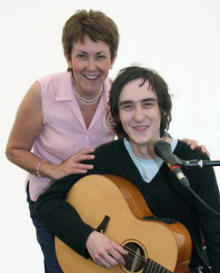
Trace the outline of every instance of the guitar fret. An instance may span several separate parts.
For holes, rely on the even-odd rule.
[[[154,265],[154,261],[150,259],[147,260],[147,265],[146,269],[147,269],[146,273],[153,273],[156,271],[152,271]]]
[[[160,264],[154,263],[156,264],[156,268],[158,268],[158,271],[155,271],[159,273],[162,271],[160,270],[164,268],[159,265]]]
[[[146,263],[144,268],[143,273],[173,273],[167,269],[154,261],[150,259],[148,259]]]
[[[160,273],[162,271],[160,270],[164,268],[162,267],[158,264],[159,263],[154,262],[155,266],[155,270],[157,271],[154,271]]]

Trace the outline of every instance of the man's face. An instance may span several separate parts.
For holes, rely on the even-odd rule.
[[[129,138],[130,143],[136,155],[141,156],[140,150],[146,149],[148,144],[151,144],[156,141],[160,138],[160,132],[161,116],[156,93],[152,89],[147,81],[142,85],[144,79],[135,79],[124,86],[121,92],[119,99],[119,117],[123,128]]]

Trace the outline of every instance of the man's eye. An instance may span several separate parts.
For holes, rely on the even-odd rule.
[[[143,105],[145,108],[149,108],[155,105],[155,102],[151,101],[147,101],[149,102],[144,102]]]
[[[130,104],[125,104],[127,105],[123,105],[122,108],[122,109],[127,110],[131,110],[132,109],[132,105]]]
[[[149,107],[153,105],[153,103],[147,102],[149,103],[144,103],[145,108],[146,107]]]

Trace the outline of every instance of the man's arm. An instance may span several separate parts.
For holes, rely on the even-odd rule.
[[[85,257],[89,257],[88,253],[85,247],[86,241],[89,235],[94,229],[82,221],[80,217],[76,211],[69,203],[65,201],[67,194],[70,189],[83,175],[72,175],[56,181],[49,189],[38,198],[37,203],[37,212],[42,221],[50,232],[58,237],[63,241],[70,247]]]
[[[57,181],[44,193],[40,196],[37,202],[37,211],[41,219],[49,231],[58,237],[79,254],[87,258],[91,257],[94,262],[104,267],[108,268],[124,263],[123,255],[128,254],[125,250],[115,242],[103,234],[96,231],[90,226],[83,222],[77,212],[66,200],[67,194],[70,189],[78,180],[87,174],[81,175],[71,175]],[[99,162],[94,163],[96,169],[89,171],[87,175],[92,174],[103,174],[108,172],[109,164],[103,161],[103,153],[99,158]]]
[[[196,201],[198,213],[202,233],[204,237],[209,261],[211,265],[213,272],[215,273],[219,272],[220,264],[220,216],[211,212],[200,203]],[[220,214],[220,198],[219,191],[213,168],[205,168],[201,169],[195,170],[197,172],[196,179],[196,188],[197,188],[196,192],[205,203]],[[203,160],[208,158],[204,155],[203,155]]]

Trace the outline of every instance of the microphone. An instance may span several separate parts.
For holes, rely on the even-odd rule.
[[[183,165],[183,161],[181,160],[176,156],[172,153],[170,144],[165,141],[159,140],[161,141],[157,141],[154,145],[154,148],[155,152],[160,158],[164,160],[164,161],[172,172],[173,172],[181,184],[182,185],[185,187],[189,188],[190,186],[190,184],[187,178],[182,171],[181,166]]]
[[[179,159],[178,157],[173,154],[171,148],[170,144],[164,141],[157,141],[154,145],[154,149],[156,154],[162,159],[164,160],[164,161],[170,169],[175,175],[179,181],[181,185],[188,189],[192,194],[193,196],[197,198],[206,209],[208,209],[209,214],[210,216],[210,212],[218,216],[220,215],[220,213],[210,207],[190,188],[190,184],[187,178],[182,171],[181,166],[195,167],[199,167],[197,166],[202,164],[198,162],[203,162],[204,167],[205,166],[218,166],[220,165],[220,161],[200,160],[193,160],[187,161]]]

